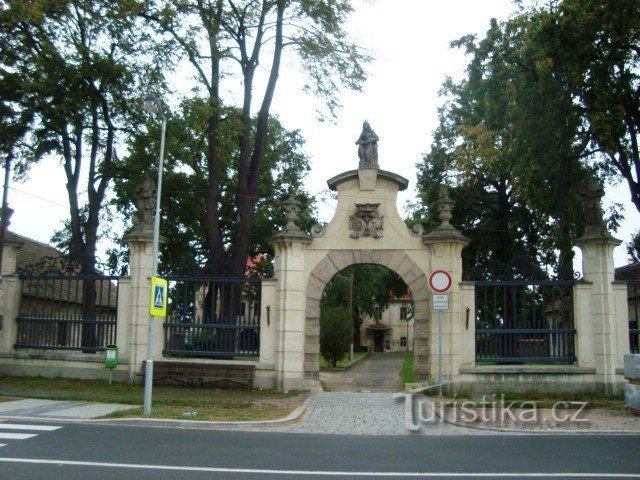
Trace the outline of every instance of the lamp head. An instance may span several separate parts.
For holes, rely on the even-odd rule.
[[[160,99],[152,96],[149,96],[145,98],[143,106],[144,110],[149,113],[159,115],[162,111],[162,103]]]

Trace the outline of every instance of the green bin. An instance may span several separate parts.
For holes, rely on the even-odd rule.
[[[118,347],[115,345],[107,345],[105,349],[105,364],[106,368],[112,369],[116,368],[118,360]]]

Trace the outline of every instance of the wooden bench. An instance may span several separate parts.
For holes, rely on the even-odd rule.
[[[202,387],[207,385],[226,382],[251,389],[253,384],[255,365],[237,364],[229,364],[197,363],[162,361],[153,361],[153,381],[155,382],[166,379],[171,380],[194,387]],[[146,370],[146,362],[143,361],[140,375],[144,377]]]

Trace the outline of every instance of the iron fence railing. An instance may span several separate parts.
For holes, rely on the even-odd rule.
[[[21,280],[21,294],[19,314],[17,318],[17,339],[14,348],[77,350],[85,352],[95,352],[103,350],[108,344],[115,344],[116,340],[118,296],[118,277],[99,275],[22,275]]]
[[[164,355],[169,356],[204,357],[214,358],[255,357],[260,354],[260,305],[261,283],[259,279],[246,278],[186,277],[170,277],[167,319],[164,325],[165,341]]]
[[[630,349],[631,353],[640,354],[640,281],[627,281],[629,324],[629,329]]]
[[[530,362],[570,364],[575,362],[575,338],[573,296],[574,281],[477,281],[475,285],[476,315],[476,361],[494,363],[521,363]]]

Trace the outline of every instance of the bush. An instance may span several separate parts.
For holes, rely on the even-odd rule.
[[[347,308],[340,306],[324,308],[321,313],[320,328],[320,350],[323,357],[335,367],[337,363],[348,351],[351,339],[352,326],[350,313]]]

